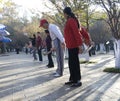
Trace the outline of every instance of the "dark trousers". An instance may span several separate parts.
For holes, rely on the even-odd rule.
[[[75,83],[76,83],[81,80],[81,76],[80,67],[78,54],[79,50],[78,48],[71,48],[73,49],[68,49],[69,59],[68,58],[68,63],[69,67],[70,75],[69,81],[71,81]]]
[[[17,47],[16,52],[16,54],[19,54],[19,49]]]
[[[42,49],[38,49],[38,53],[39,61],[43,61],[42,56]]]
[[[52,56],[52,52],[48,54],[48,66],[54,66]],[[50,49],[47,49],[47,51],[50,51]]]

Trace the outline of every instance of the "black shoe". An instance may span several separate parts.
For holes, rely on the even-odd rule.
[[[32,60],[35,61],[37,61],[37,59]]]
[[[55,66],[46,66],[49,68],[53,68]]]
[[[74,83],[71,81],[67,81],[69,82],[65,82],[65,85],[70,85]]]
[[[70,86],[73,87],[78,87],[82,86],[82,82],[77,82],[79,83],[74,83]]]

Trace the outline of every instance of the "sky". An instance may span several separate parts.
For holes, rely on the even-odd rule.
[[[21,16],[26,13],[28,13],[28,16],[30,12],[28,11],[31,9],[39,10],[41,12],[45,12],[50,11],[46,6],[45,8],[45,3],[47,3],[47,5],[50,5],[48,1],[50,0],[11,0],[14,2],[18,5],[20,6],[20,16]]]
[[[45,1],[47,4],[48,0],[11,0],[13,1],[17,4],[23,6],[25,8],[40,8],[38,9],[44,10],[45,9],[46,11],[46,7],[44,5]]]
[[[45,6],[45,3],[50,6],[52,7],[49,1],[50,0],[11,0],[14,2],[18,5],[20,6],[19,11],[19,16],[21,16],[21,17],[25,15],[25,16],[29,17],[33,14],[30,13],[30,9],[33,9],[37,11],[39,10],[39,12],[48,12],[51,10],[49,9]],[[100,10],[98,6],[98,8],[95,10]],[[42,15],[43,14],[40,14],[40,18]]]

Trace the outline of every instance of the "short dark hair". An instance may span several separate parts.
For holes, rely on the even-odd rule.
[[[40,32],[37,32],[37,34],[40,34]]]
[[[49,30],[45,30],[45,33],[49,33]]]
[[[34,35],[33,33],[33,37],[36,37],[35,33]]]

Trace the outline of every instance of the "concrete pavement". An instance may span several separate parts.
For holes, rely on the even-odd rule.
[[[14,53],[11,53],[5,56],[0,56],[0,101],[120,101],[120,74],[108,73],[103,72],[103,69],[107,67],[114,67],[114,58],[113,53],[108,54],[98,55],[91,57],[90,60],[95,62],[97,63],[87,64],[81,64],[81,69],[83,86],[77,88],[73,88],[64,85],[64,82],[68,81],[69,77],[69,72],[67,64],[67,60],[65,60],[65,65],[64,74],[62,77],[56,78],[51,75],[55,72],[56,68],[56,64],[55,64],[55,68],[48,68],[46,67],[47,61],[47,57],[44,57],[44,61],[40,64],[39,61],[33,61],[32,55],[29,54],[27,55],[23,53],[18,54],[18,55]],[[55,62],[55,58],[54,61]]]

